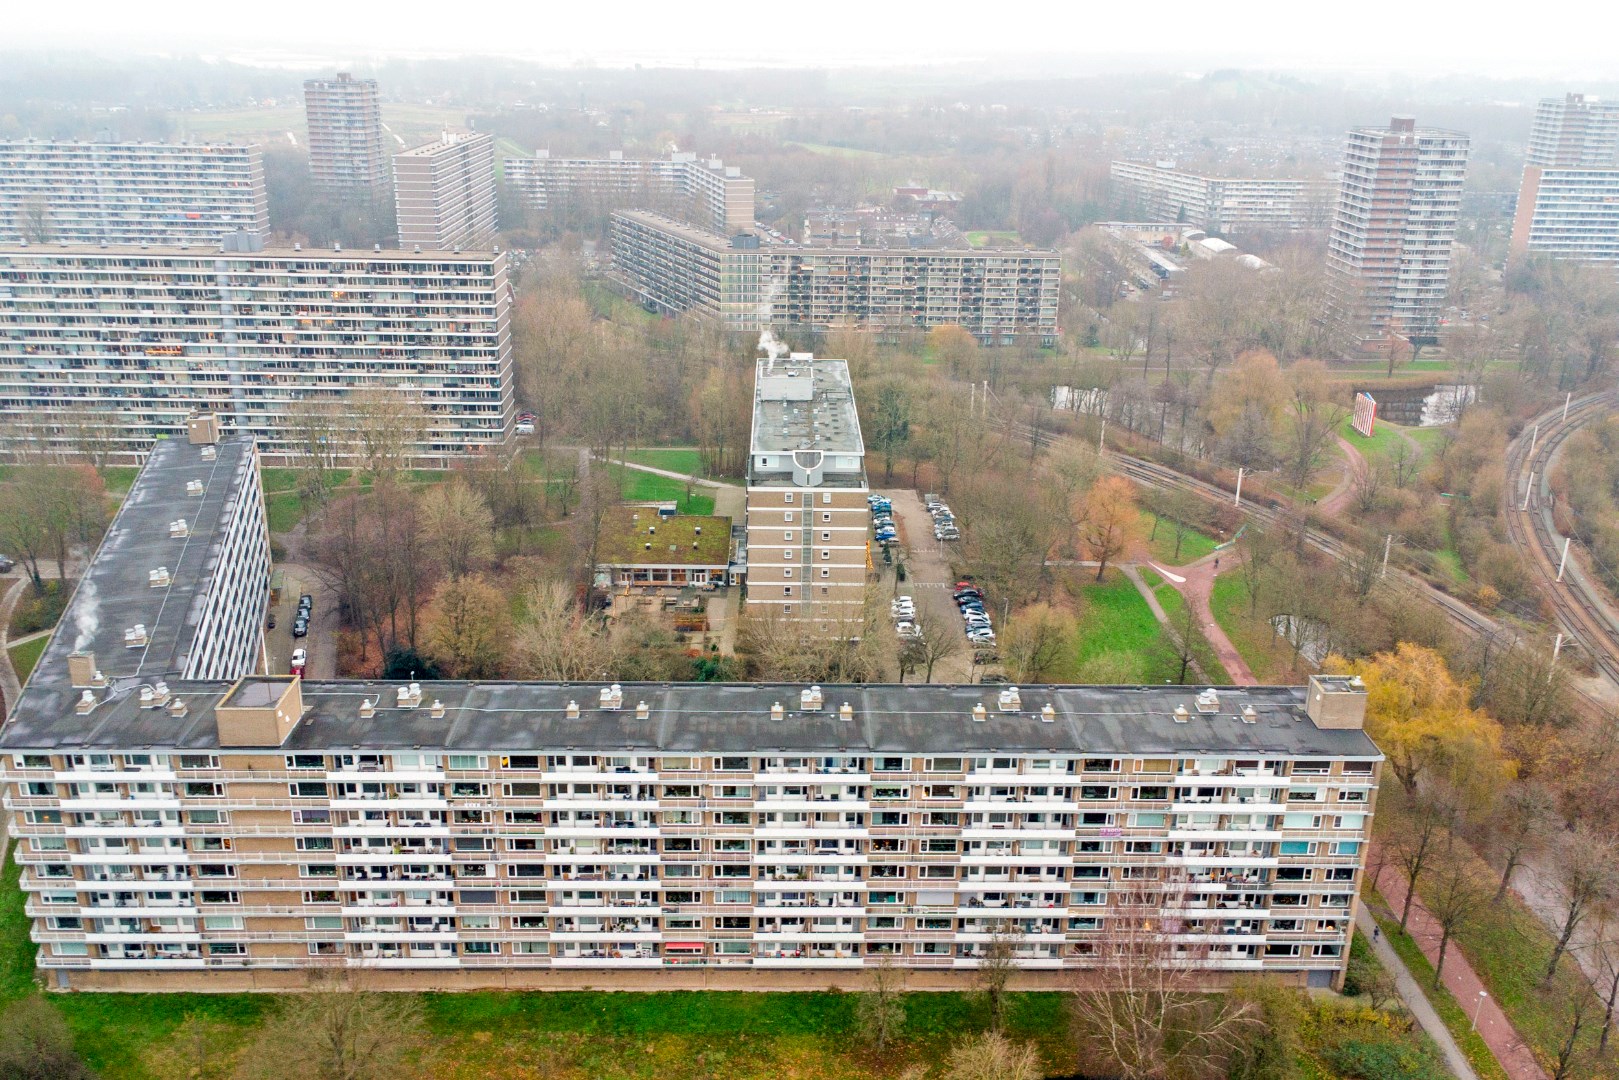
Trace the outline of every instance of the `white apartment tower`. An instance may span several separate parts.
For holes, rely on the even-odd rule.
[[[389,176],[384,144],[378,83],[373,79],[356,79],[345,71],[330,79],[310,79],[304,83],[310,169],[317,184],[325,188],[374,194],[386,187]]]
[[[1534,255],[1619,266],[1619,102],[1600,101],[1569,93],[1562,99],[1548,98],[1539,102],[1519,194],[1510,248],[1513,256]]]
[[[439,140],[398,153],[393,160],[396,215],[400,247],[445,250],[493,247],[498,227],[495,188],[494,141],[490,134],[445,132]]]
[[[622,151],[611,151],[606,158],[554,157],[543,149],[534,158],[507,158],[503,165],[505,181],[521,193],[535,209],[554,208],[567,202],[611,209],[647,209],[670,214],[726,237],[752,231],[755,224],[755,182],[734,166],[726,166],[720,158],[703,158],[694,153],[678,152],[661,159],[627,158]]]
[[[185,433],[188,414],[201,407],[218,417],[225,431],[256,436],[266,456],[281,463],[295,459],[313,424],[334,456],[354,460],[364,454],[350,412],[357,394],[397,397],[422,423],[411,457],[426,465],[498,448],[508,440],[514,413],[507,258],[500,253],[256,250],[255,238],[238,236],[224,248],[28,246],[0,247],[0,430],[61,454],[93,454],[112,462],[137,462],[156,445]]]
[[[1395,117],[1387,128],[1359,128],[1349,132],[1327,258],[1327,318],[1349,352],[1381,352],[1391,347],[1396,336],[1427,344],[1436,340],[1447,290],[1454,237],[1469,150],[1469,136],[1459,132],[1418,128],[1411,117]]]
[[[867,580],[869,507],[863,443],[847,363],[795,352],[787,357],[757,360],[746,504],[747,566],[746,612],[802,624],[807,634],[828,635],[859,633]]]
[[[197,243],[211,245],[240,230],[263,237],[269,233],[268,206],[261,150],[258,146],[95,141],[16,140],[0,142],[0,243],[153,244]]]

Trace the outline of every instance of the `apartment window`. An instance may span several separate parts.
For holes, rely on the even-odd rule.
[[[491,955],[498,954],[500,950],[499,943],[492,941],[468,941],[461,944],[465,955]]]
[[[743,756],[727,756],[714,759],[714,767],[716,771],[752,771],[752,758]]]
[[[1299,841],[1282,841],[1279,846],[1279,853],[1283,856],[1302,856],[1315,854],[1317,845],[1313,842]]]
[[[452,754],[447,756],[446,767],[453,770],[479,771],[488,769],[488,760],[486,756],[476,755]]]
[[[321,755],[294,754],[285,756],[286,767],[290,770],[323,769],[325,765],[325,758]]]
[[[213,755],[178,755],[178,767],[183,770],[197,770],[218,769],[220,765],[220,759]]]
[[[830,504],[832,497],[830,492],[823,492],[821,498],[822,504]]]
[[[829,568],[821,568],[820,575],[823,579],[829,578],[830,574]],[[823,594],[827,591],[823,586]]]
[[[784,503],[790,505],[793,503],[793,493],[789,492],[784,493]]]
[[[830,523],[833,515],[829,512],[823,512],[821,515],[821,519],[823,523]],[[823,538],[830,538],[830,533],[824,533]]]
[[[1173,765],[1171,759],[1141,759],[1138,763],[1137,772],[1168,773],[1173,771]]]
[[[344,927],[344,919],[340,916],[312,916],[304,918],[306,929],[315,930],[341,931]]]
[[[787,530],[783,532],[783,538],[784,542],[792,542],[794,538],[794,532],[791,530]]]
[[[874,772],[902,772],[908,770],[908,759],[901,757],[879,757],[874,760]]]
[[[329,837],[296,837],[295,842],[295,849],[303,851],[334,851],[334,840]]]
[[[931,758],[925,760],[925,772],[959,773],[963,772],[963,758]],[[930,789],[929,795],[933,798],[933,789]],[[951,797],[950,794],[936,797]]]
[[[289,784],[289,793],[292,797],[301,798],[325,798],[328,793],[328,785],[323,782],[297,782]]]
[[[233,890],[202,890],[197,895],[199,902],[206,904],[238,904],[240,900],[239,893]],[[318,902],[309,899],[311,894],[305,893],[305,902]],[[335,893],[327,893],[333,902],[337,899]]]
[[[292,816],[294,824],[330,824],[331,818],[331,812],[327,809],[305,809],[292,811]],[[204,812],[200,811],[191,811],[193,821],[198,820],[197,815]],[[222,816],[221,823],[228,819],[228,813],[221,811]]]
[[[791,550],[783,550],[783,557],[784,561],[792,561],[794,555]]]
[[[1131,821],[1132,827],[1145,828],[1163,828],[1167,819],[1165,814],[1159,813],[1134,813]]]
[[[1359,843],[1354,841],[1339,841],[1330,843],[1328,848],[1329,854],[1336,855],[1358,855]]]
[[[302,864],[300,868],[300,877],[337,877],[337,867],[332,864]]]
[[[1113,773],[1119,771],[1119,763],[1117,759],[1106,759],[1092,758],[1083,760],[1082,771],[1093,773]]]
[[[46,755],[14,755],[14,763],[19,768],[46,769],[51,768],[51,758]]]
[[[784,568],[783,571],[784,577],[789,579],[793,577],[793,572],[792,568]]]

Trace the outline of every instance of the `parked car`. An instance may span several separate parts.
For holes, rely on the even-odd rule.
[[[312,595],[308,594],[303,594],[299,597],[298,604],[298,609],[303,612],[307,612],[311,611],[313,602]]]
[[[10,558],[0,554],[0,573],[9,573],[14,569],[15,565],[14,561]]]
[[[267,613],[266,626],[267,629],[275,629],[277,624],[276,614],[272,611]]]
[[[924,507],[930,511],[943,504],[941,498],[938,494],[932,493],[926,493],[923,498]]]
[[[302,676],[305,672],[307,661],[306,649],[301,648],[293,650],[289,667],[290,674],[297,676]]]
[[[515,433],[519,435],[530,435],[535,432],[537,418],[534,412],[522,412],[515,417]]]
[[[300,615],[294,622],[292,629],[292,635],[295,639],[307,636],[309,624],[307,618]]]
[[[897,624],[896,629],[898,635],[901,639],[908,640],[914,640],[921,638],[921,631],[919,626],[913,622],[903,621]]]

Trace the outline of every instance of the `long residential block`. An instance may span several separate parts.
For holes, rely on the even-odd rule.
[[[241,230],[265,237],[269,231],[268,206],[261,150],[251,145],[16,140],[0,142],[0,243],[175,244],[186,242],[212,245]]]
[[[713,319],[729,330],[756,331],[777,326],[822,331],[843,329],[922,330],[959,324],[985,344],[1001,344],[1032,336],[1048,343],[1056,339],[1061,260],[1055,251],[982,251],[974,249],[877,249],[853,247],[810,247],[764,242],[755,234],[726,237],[649,212],[635,211],[613,214],[612,250],[615,278],[620,288],[650,309],[669,314],[692,313]]]
[[[395,397],[424,418],[410,456],[427,465],[505,445],[514,417],[507,258],[499,252],[202,251],[183,248],[25,246],[0,249],[0,427],[9,435],[62,454],[92,455],[111,461],[139,461],[159,440],[185,434],[187,415],[200,408],[215,414],[227,431],[255,436],[267,458],[283,462],[297,459],[316,406],[335,412],[320,435],[334,458],[353,460],[364,454],[353,412],[356,395]]]
[[[1354,679],[1315,676],[1307,687],[1175,687],[307,682],[259,673],[266,577],[263,512],[248,438],[219,437],[208,419],[151,453],[0,736],[0,779],[39,966],[57,988],[149,990],[301,988],[311,967],[384,969],[391,987],[857,987],[870,964],[898,962],[918,989],[964,985],[995,941],[1011,942],[1018,986],[1062,987],[1148,923],[1165,962],[1193,968],[1213,986],[1240,973],[1267,972],[1303,985],[1341,985],[1383,757],[1362,729],[1366,694]],[[209,653],[216,635],[250,647]]]
[[[546,149],[531,158],[506,158],[503,177],[536,209],[556,208],[564,205],[595,206],[613,210],[634,208],[662,210],[727,236],[752,231],[755,223],[755,182],[734,166],[726,166],[722,160],[685,152],[672,153],[664,159],[626,158],[620,150],[603,157],[553,157]]]

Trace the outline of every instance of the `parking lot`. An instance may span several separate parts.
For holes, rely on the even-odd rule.
[[[292,652],[303,647],[309,656],[304,677],[312,679],[328,679],[336,677],[336,650],[335,646],[336,612],[335,601],[323,593],[319,580],[308,568],[294,564],[281,564],[278,568],[284,572],[284,586],[279,601],[271,608],[276,620],[275,628],[266,630],[269,673],[288,674]],[[313,597],[313,615],[307,636],[295,639],[292,632],[299,596],[306,593]]]
[[[912,595],[920,621],[941,620],[952,626],[961,637],[961,649],[935,666],[933,681],[943,683],[964,683],[973,681],[982,670],[975,671],[972,651],[962,630],[962,617],[951,597],[951,587],[955,580],[949,561],[949,545],[934,539],[934,522],[916,491],[908,489],[887,489],[877,492],[892,501],[894,517],[904,551],[907,580],[896,585],[896,595]]]

